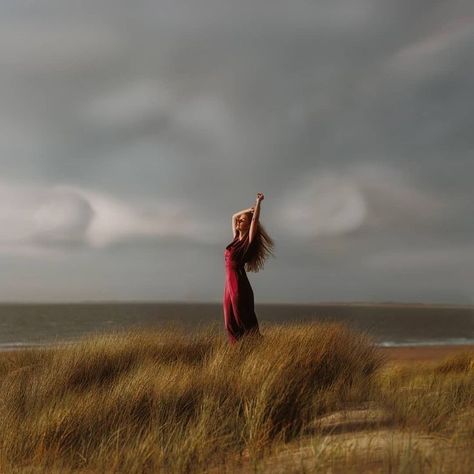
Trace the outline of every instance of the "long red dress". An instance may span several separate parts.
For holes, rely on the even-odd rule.
[[[237,235],[232,242],[226,246],[224,254],[226,275],[223,301],[224,319],[225,326],[230,343],[234,343],[248,333],[261,336],[257,319],[254,308],[254,295],[244,267],[255,244],[255,238],[249,246],[248,243],[248,233],[247,236],[240,241]]]

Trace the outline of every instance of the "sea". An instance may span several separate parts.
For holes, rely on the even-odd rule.
[[[0,304],[0,350],[74,341],[89,334],[103,333],[135,327],[156,329],[179,326],[186,331],[193,332],[210,326],[224,333],[222,303],[138,302],[107,302],[103,303],[49,304]],[[298,323],[313,321],[331,321],[342,322],[356,330],[367,333],[377,345],[388,347],[406,346],[453,345],[474,344],[474,306],[454,305],[383,303],[325,303],[321,304],[256,304],[255,308],[262,332],[271,325]]]

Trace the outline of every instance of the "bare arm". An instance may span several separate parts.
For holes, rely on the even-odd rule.
[[[249,244],[251,243],[256,234],[257,230],[257,225],[259,220],[261,199],[263,201],[264,197],[262,193],[258,193],[257,196],[256,203],[253,214],[252,219],[250,226],[249,233]]]
[[[234,218],[241,215],[245,213],[252,212],[253,210],[253,208],[247,208],[249,209],[245,209],[234,214],[233,217]]]

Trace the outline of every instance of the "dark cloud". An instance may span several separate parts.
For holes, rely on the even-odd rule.
[[[260,300],[312,301],[334,299],[407,299],[472,301],[473,262],[461,256],[470,252],[474,227],[468,217],[473,196],[471,182],[474,170],[470,116],[473,68],[470,58],[474,40],[473,8],[468,2],[343,0],[309,2],[200,0],[196,1],[91,1],[75,4],[48,0],[1,6],[0,77],[0,163],[2,171],[0,218],[9,229],[0,240],[1,257],[10,273],[20,278],[28,271],[45,273],[40,286],[3,281],[3,297],[57,299],[77,298],[220,299],[222,249],[230,238],[230,214],[251,205],[258,190],[266,193],[261,219],[277,241],[278,255],[254,281]],[[67,188],[67,196],[54,190]],[[46,201],[31,199],[40,194]]]

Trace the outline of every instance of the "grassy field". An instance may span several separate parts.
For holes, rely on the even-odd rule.
[[[248,339],[229,347],[222,334],[210,329],[191,336],[176,328],[157,331],[136,330],[88,337],[75,344],[0,353],[0,418],[2,429],[0,444],[0,472],[13,473],[121,472],[125,473],[244,472],[384,472],[469,473],[474,469],[474,355],[466,353],[436,364],[386,364],[384,355],[365,335],[356,333],[338,323],[263,327],[264,340]]]

